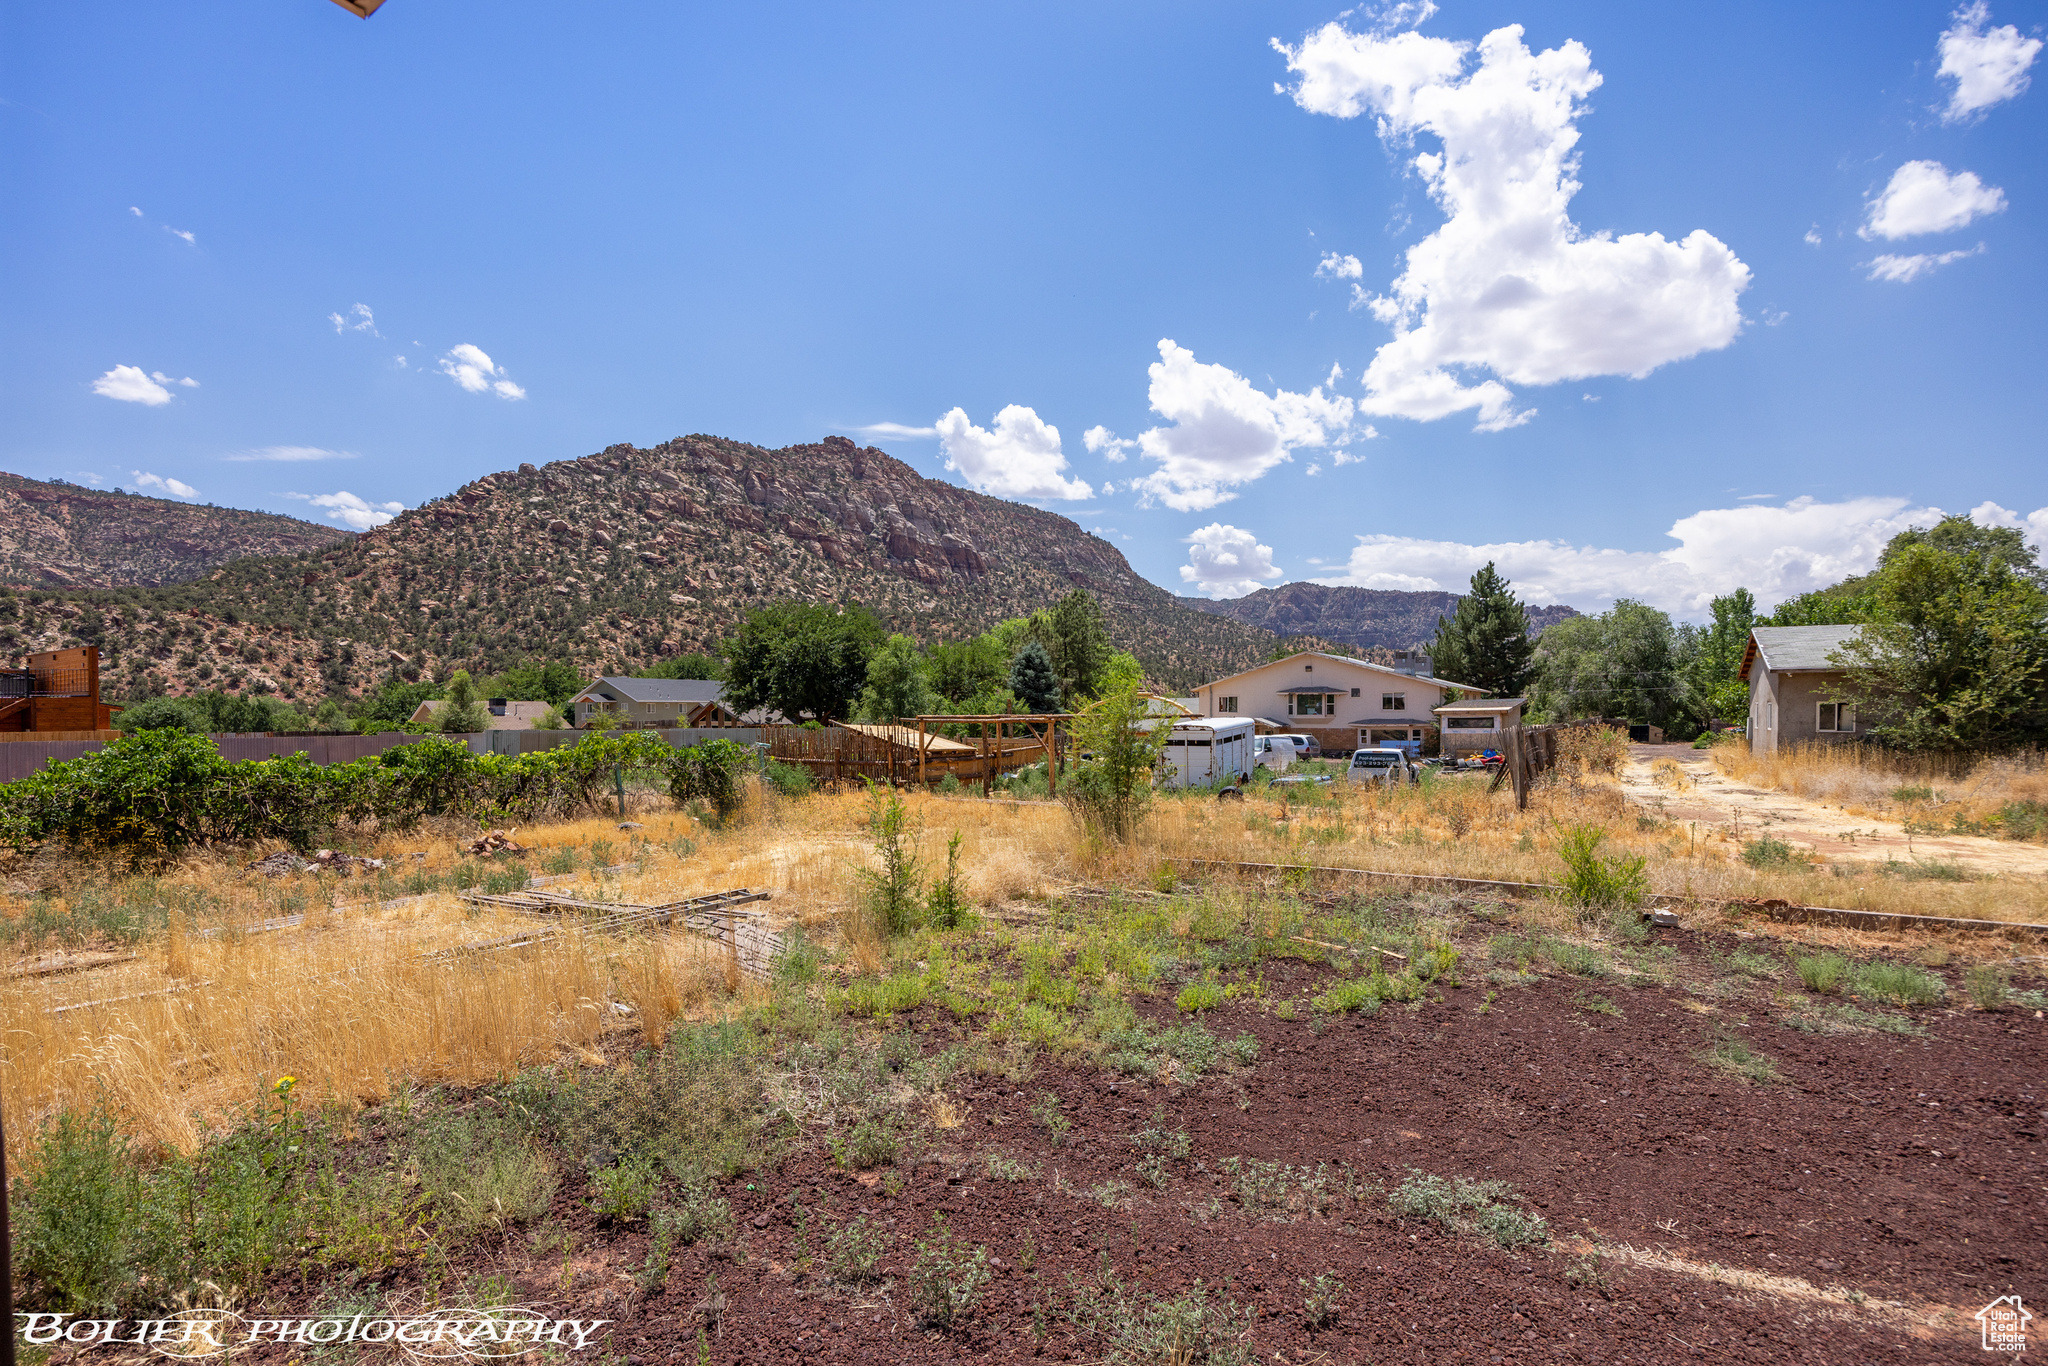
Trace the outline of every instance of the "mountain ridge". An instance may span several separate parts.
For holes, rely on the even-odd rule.
[[[1237,599],[1215,600],[1183,597],[1179,600],[1198,610],[1224,616],[1283,636],[1316,635],[1358,648],[1408,649],[1426,646],[1435,635],[1437,618],[1449,616],[1464,595],[1441,591],[1379,590],[1300,581],[1257,590]],[[1562,604],[1524,609],[1532,634],[1580,613]]]
[[[352,533],[287,515],[174,501],[121,490],[103,490],[0,472],[0,583],[28,587],[83,588],[153,587],[188,581],[241,557],[316,549],[348,540]]]
[[[715,647],[751,608],[782,600],[858,603],[925,643],[968,635],[1085,587],[1100,599],[1113,641],[1137,655],[1157,682],[1178,689],[1263,660],[1276,642],[1268,631],[1191,607],[1138,575],[1115,547],[1063,516],[929,479],[882,451],[836,436],[775,450],[699,433],[643,449],[624,442],[587,456],[489,473],[344,543],[290,554],[239,558],[183,585],[44,595],[49,610],[0,615],[0,641],[24,650],[87,642],[102,647],[103,674],[116,696],[227,687],[305,700],[337,692],[359,693],[386,675],[441,678],[456,668],[492,672],[533,657],[566,659],[587,673],[630,671],[681,652]]]

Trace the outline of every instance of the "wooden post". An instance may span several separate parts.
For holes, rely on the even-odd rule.
[[[993,778],[990,762],[990,750],[987,721],[983,720],[978,725],[981,753],[984,798],[993,798]]]
[[[889,784],[893,789],[897,784],[896,766],[896,747],[892,736],[884,740],[887,745],[888,777]]]
[[[741,978],[741,964],[737,932],[738,918],[736,908],[727,907],[723,914],[723,918],[728,946],[726,979],[728,991],[737,994]]]
[[[928,741],[926,731],[927,722],[921,715],[918,719],[919,738],[918,753],[918,778],[921,787],[928,787],[927,768],[927,751]]]

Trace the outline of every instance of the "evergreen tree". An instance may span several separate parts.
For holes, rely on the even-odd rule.
[[[1431,647],[1432,671],[1436,677],[1481,688],[1498,697],[1521,696],[1533,676],[1530,662],[1534,647],[1529,637],[1523,604],[1510,592],[1510,584],[1490,561],[1470,579],[1470,593],[1459,601],[1449,621],[1440,616],[1436,636]]]
[[[1087,590],[1075,589],[1060,600],[1051,610],[1052,660],[1069,705],[1096,695],[1100,687],[1100,673],[1113,651],[1099,601]]]
[[[1018,652],[1011,665],[1009,684],[1011,690],[1032,714],[1045,714],[1061,711],[1061,682],[1046,647],[1034,640],[1026,643]]]

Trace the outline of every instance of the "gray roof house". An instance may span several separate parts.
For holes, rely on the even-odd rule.
[[[606,677],[591,682],[571,700],[569,707],[575,726],[586,726],[593,715],[610,714],[621,726],[635,728],[660,728],[781,724],[781,715],[761,709],[740,717],[724,704],[724,683],[713,680]]]
[[[1753,754],[1764,755],[1790,744],[1851,740],[1867,734],[1869,728],[1852,701],[1839,700],[1846,683],[1846,671],[1830,661],[1829,655],[1858,637],[1862,628],[1856,624],[1788,627],[1754,627],[1751,632],[1739,673],[1750,685],[1748,735]]]

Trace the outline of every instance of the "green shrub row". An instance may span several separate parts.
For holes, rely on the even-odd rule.
[[[324,832],[343,826],[406,828],[429,816],[473,816],[492,821],[525,821],[562,815],[600,803],[620,771],[662,782],[678,802],[703,798],[723,816],[737,807],[741,779],[753,760],[747,748],[718,738],[681,750],[646,732],[596,734],[579,742],[519,756],[475,755],[462,742],[433,737],[355,762],[321,766],[302,753],[257,761],[228,762],[208,736],[153,729],[116,739],[99,752],[52,764],[28,778],[0,786],[0,844],[28,848],[56,838],[84,847],[127,850],[139,856],[167,856],[200,842],[275,839],[306,849]]]

